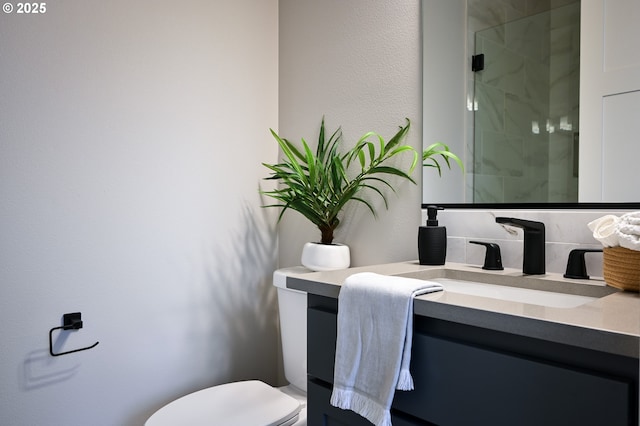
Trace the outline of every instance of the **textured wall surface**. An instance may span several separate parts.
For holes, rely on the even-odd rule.
[[[153,411],[174,398],[210,385],[248,377],[277,380],[277,337],[275,292],[269,282],[277,259],[274,220],[265,216],[258,193],[263,161],[276,161],[278,148],[269,142],[268,128],[277,122],[277,0],[181,1],[50,1],[45,15],[0,14],[0,201],[0,423],[7,426],[42,425],[140,426]],[[48,353],[48,330],[61,324],[62,313],[82,311],[84,329],[54,334],[55,350],[67,350],[101,341],[93,350],[52,358]]]
[[[406,116],[413,122],[407,142],[418,149],[422,148],[421,105],[421,73],[420,2],[416,0],[389,1],[351,0],[281,0],[280,5],[280,124],[280,135],[297,142],[303,137],[312,144],[316,139],[322,116],[326,117],[327,128],[333,130],[342,125],[346,144],[354,144],[361,135],[374,130],[387,138],[393,135]],[[420,218],[420,187],[405,181],[396,186],[397,194],[389,194],[390,208],[386,211],[381,201],[374,199],[379,208],[379,215],[376,220],[363,205],[348,205],[341,227],[336,232],[336,241],[351,246],[352,265],[364,265],[417,258],[417,228]],[[280,266],[300,265],[300,253],[305,242],[319,240],[319,232],[298,213],[288,212],[279,226],[280,246]],[[422,170],[415,170],[414,178],[420,183]]]

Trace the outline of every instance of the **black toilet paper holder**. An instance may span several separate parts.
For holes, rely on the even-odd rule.
[[[49,332],[49,351],[51,356],[59,356],[82,351],[88,350],[93,348],[99,344],[99,342],[97,342],[92,345],[85,347],[63,352],[55,353],[53,349],[53,340],[52,335],[55,330],[78,330],[83,328],[83,324],[80,311],[75,313],[68,313],[63,315],[63,324],[64,325],[52,328]]]

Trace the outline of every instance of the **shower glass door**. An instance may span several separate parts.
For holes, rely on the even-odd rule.
[[[484,55],[484,68],[475,72],[474,133],[473,202],[478,203],[514,203],[577,202],[578,190],[578,141],[580,37],[580,4],[574,3],[475,33],[475,55]]]

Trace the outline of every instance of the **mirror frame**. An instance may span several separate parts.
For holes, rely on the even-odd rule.
[[[431,204],[427,203],[422,203],[420,208],[425,209],[430,205],[434,204],[442,207],[446,209],[467,209],[490,210],[496,210],[500,209],[507,210],[573,210],[577,209],[592,210],[636,210],[640,209],[640,202],[622,202],[618,203],[598,202],[579,202],[577,203],[435,203]]]

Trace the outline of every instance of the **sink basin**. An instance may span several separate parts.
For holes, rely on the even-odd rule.
[[[555,308],[574,308],[596,300],[603,297],[619,291],[603,284],[599,285],[594,282],[587,284],[548,275],[541,276],[526,275],[516,272],[487,272],[467,267],[458,269],[452,268],[423,270],[399,275],[401,276],[426,280],[437,282],[443,285],[445,292],[484,297],[495,299]]]
[[[437,278],[429,281],[437,282],[443,285],[446,292],[456,293],[486,297],[502,300],[538,305],[557,308],[573,308],[595,300],[598,298],[588,296],[558,293],[524,288],[513,287],[482,283],[446,278]]]

